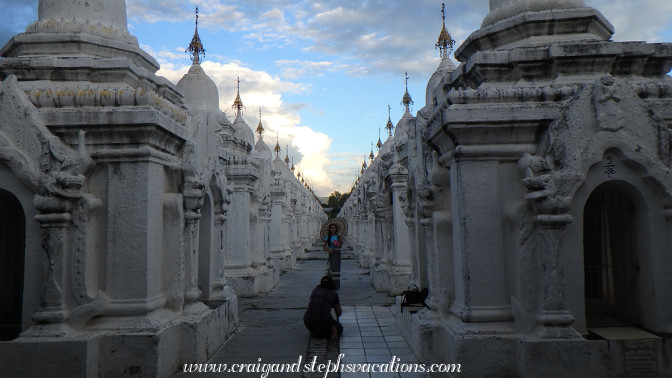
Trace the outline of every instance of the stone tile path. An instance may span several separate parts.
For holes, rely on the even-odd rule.
[[[253,298],[239,298],[239,306],[241,325],[238,330],[227,342],[207,363],[211,364],[272,363],[289,364],[296,363],[301,355],[302,364],[309,363],[309,334],[303,325],[302,318],[311,292],[325,272],[326,258],[323,252],[317,248],[308,254],[308,260],[300,260],[295,268],[282,275],[279,284],[269,293]],[[310,345],[311,350],[326,350],[331,347],[328,357],[332,358],[340,353],[346,355],[340,363],[389,363],[395,355],[399,363],[417,363],[417,360],[401,336],[392,313],[394,299],[382,293],[376,293],[371,286],[367,269],[361,269],[355,260],[346,251],[342,265],[342,280],[339,294],[344,312],[340,319],[344,327],[344,333],[338,345]],[[353,378],[367,377],[406,378],[424,378],[430,375],[402,373],[344,373],[339,376]],[[197,375],[250,378],[261,377],[261,373],[177,373],[174,378],[185,378]],[[292,373],[270,373],[267,377],[304,377],[302,372]],[[328,377],[338,377],[331,373]]]
[[[340,353],[345,355],[343,362],[348,364],[359,363],[380,364],[391,363],[394,357],[394,362],[401,364],[418,364],[419,362],[401,335],[391,310],[395,307],[379,306],[353,305],[344,307],[344,314],[340,319],[345,329],[350,331],[344,334],[340,341]],[[340,376],[353,378],[364,377],[393,377],[402,378],[429,377],[429,374],[401,373],[344,373]]]

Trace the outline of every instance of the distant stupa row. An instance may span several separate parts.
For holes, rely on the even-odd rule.
[[[443,26],[437,45],[443,59],[427,85],[425,106],[414,116],[406,111],[384,144],[379,140],[379,154],[362,166],[361,174],[341,212],[350,225],[350,238],[361,265],[370,267],[372,285],[395,296],[410,288],[428,289],[428,297],[413,306],[398,296],[396,313],[405,337],[415,354],[426,364],[453,362],[446,375],[465,377],[609,377],[672,376],[672,350],[667,343],[672,325],[672,295],[668,290],[672,269],[670,229],[672,209],[672,112],[672,43],[612,42],[613,27],[597,10],[585,6],[582,0],[490,0],[490,11],[479,28],[453,54],[461,64],[457,67],[448,59],[454,42]]]
[[[0,205],[0,252],[0,304],[0,365],[9,376],[118,377],[170,377],[185,363],[204,362],[223,344],[238,325],[238,296],[253,296],[270,290],[278,281],[280,271],[292,268],[297,258],[313,243],[326,216],[307,184],[294,176],[289,165],[260,140],[255,143],[253,131],[242,118],[242,100],[232,124],[219,108],[218,90],[199,64],[205,50],[196,30],[189,50],[194,64],[177,85],[155,74],[159,66],[127,31],[125,0],[39,0],[39,19],[13,38],[0,51]]]

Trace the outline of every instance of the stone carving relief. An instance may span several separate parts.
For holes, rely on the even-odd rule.
[[[536,214],[565,214],[571,205],[573,195],[583,182],[590,167],[597,164],[603,164],[608,179],[615,168],[607,162],[601,163],[605,152],[609,148],[615,148],[623,153],[626,159],[638,162],[645,171],[658,171],[664,168],[661,163],[668,165],[670,153],[669,149],[671,134],[663,122],[646,109],[647,105],[640,98],[644,89],[640,87],[639,96],[626,80],[617,80],[610,76],[600,78],[594,85],[588,85],[578,91],[563,114],[550,125],[546,134],[541,140],[538,153],[534,156],[527,154],[520,159],[519,166],[523,183],[529,191],[526,197],[530,202]],[[651,175],[655,177],[666,177],[666,175]],[[607,137],[605,132],[612,136]]]
[[[623,112],[620,106],[621,99],[617,93],[618,88],[614,85],[616,80],[610,76],[606,76],[601,78],[598,84],[596,84],[594,91],[594,104],[598,125],[600,129],[608,131],[615,131],[619,130],[625,126],[625,120]]]
[[[167,93],[161,93],[143,88],[134,89],[126,87],[121,88],[98,86],[90,84],[82,87],[72,86],[41,88],[35,88],[25,91],[26,95],[37,108],[88,107],[145,106],[149,106],[182,125],[187,122],[187,114],[184,108],[179,107],[168,101],[162,95]]]
[[[104,25],[99,22],[92,22],[88,20],[67,19],[63,18],[58,19],[54,18],[36,21],[26,29],[26,33],[85,33],[115,40],[122,40],[128,44],[138,45],[137,39],[126,30],[116,28],[110,25]]]
[[[430,217],[433,211],[448,210],[450,205],[450,171],[440,165],[438,153],[435,150],[432,154],[431,168],[429,174],[429,185],[419,184],[417,190],[418,202],[423,216]]]
[[[38,116],[35,109],[23,92],[19,88],[15,76],[10,76],[1,84],[0,93],[0,160],[6,163],[17,175],[20,179],[37,193],[43,195],[51,195],[63,198],[76,198],[81,197],[85,184],[86,179],[85,175],[95,163],[86,152],[84,141],[85,136],[84,132],[80,132],[79,139],[79,149],[75,151],[50,132]]]
[[[35,194],[34,204],[40,213],[36,216],[36,220],[44,225],[42,235],[42,248],[46,255],[46,260],[40,309],[32,318],[39,322],[61,322],[69,317],[63,306],[66,294],[65,273],[68,269],[66,255],[74,249],[77,258],[83,258],[74,267],[75,271],[85,269],[86,256],[83,242],[86,232],[84,224],[88,218],[90,209],[95,209],[99,201],[91,196],[85,194],[86,175],[95,164],[85,149],[85,132],[79,131],[78,151],[73,149],[49,131],[40,118],[34,106],[19,87],[16,77],[10,76],[0,85],[0,163],[6,164]],[[74,282],[75,298],[79,304],[92,303],[96,301],[83,282]],[[73,222],[79,226],[72,244],[68,240],[68,229]],[[104,302],[103,296],[99,294],[97,298]],[[72,213],[76,205],[74,221]]]

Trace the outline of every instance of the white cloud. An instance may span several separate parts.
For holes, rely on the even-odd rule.
[[[275,145],[277,137],[282,150],[282,158],[286,153],[286,146],[289,145],[289,156],[294,158],[294,163],[317,192],[328,192],[333,185],[333,176],[328,173],[330,162],[328,153],[332,140],[325,134],[317,132],[306,126],[300,125],[301,120],[296,109],[306,105],[286,106],[282,99],[282,93],[299,93],[307,90],[303,85],[282,80],[263,71],[256,71],[237,63],[223,64],[206,60],[201,66],[218,87],[220,98],[220,109],[230,112],[231,106],[236,95],[236,86],[237,76],[241,79],[240,90],[241,98],[246,107],[244,115],[249,126],[255,130],[259,120],[258,113],[260,107],[262,111],[262,122],[266,131],[264,140],[271,148]],[[177,83],[188,70],[190,65],[177,65],[165,62],[157,74]]]
[[[179,0],[164,0],[160,1],[152,0],[126,0],[128,19],[142,20],[148,22],[158,22],[162,21],[179,22],[193,17],[193,9],[190,13],[184,6],[184,2]]]
[[[186,20],[193,20],[196,5],[199,9],[199,26],[233,31],[243,29],[247,22],[243,14],[236,5],[232,5],[224,4],[222,0],[190,0],[190,4],[180,0],[126,0],[128,17],[131,20],[139,20],[152,23],[159,22],[183,22]]]
[[[615,33],[613,39],[617,41],[637,41],[660,42],[663,30],[672,28],[672,3],[668,0],[650,0],[628,1],[623,0],[619,1],[607,0],[585,0],[586,5],[593,7],[600,11],[615,27]]]
[[[302,174],[304,178],[308,180],[316,192],[322,194],[330,192],[334,185],[334,180],[338,178],[329,173],[329,167],[331,163],[330,157],[327,153],[332,141],[326,134],[316,132],[305,126],[298,126],[292,128],[289,132],[292,137],[292,146],[295,147],[302,156],[301,161],[295,166]]]
[[[353,184],[357,178],[363,162],[365,158],[368,166],[370,160],[361,153],[345,152],[344,153],[330,154],[331,163],[327,169],[327,172],[335,178],[331,191],[335,190],[344,193],[349,192]]]
[[[281,74],[285,79],[294,80],[310,76],[319,77],[324,76],[325,72],[333,72],[337,66],[333,62],[323,61],[319,62],[296,60],[279,60],[274,62],[281,67]]]
[[[245,48],[262,50],[272,47],[292,46],[308,52],[329,55],[338,59],[327,59],[333,63],[328,69],[354,75],[373,75],[381,73],[399,75],[408,70],[414,77],[434,71],[439,54],[433,48],[441,26],[440,2],[433,0],[420,0],[416,1],[390,0],[381,5],[379,2],[337,2],[318,0],[297,2],[286,0],[231,0],[225,3],[221,0],[199,1],[204,24],[226,30],[244,32]],[[665,0],[616,1],[612,0],[586,0],[586,5],[598,8],[616,27],[615,40],[637,40],[660,41],[662,31],[672,26],[672,2]],[[446,5],[446,27],[459,46],[473,31],[478,29],[483,18],[489,11],[488,0],[455,0]],[[177,0],[169,0],[159,3],[155,0],[128,0],[130,14],[142,15],[146,20],[182,20],[194,11],[183,6],[176,11]],[[300,63],[297,67],[283,66],[283,77],[293,81],[320,71]],[[191,5],[197,4],[197,0],[191,0]]]

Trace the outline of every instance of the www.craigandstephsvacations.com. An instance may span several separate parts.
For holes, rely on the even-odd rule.
[[[313,357],[312,361],[303,363],[303,356],[299,356],[297,362],[289,364],[269,363],[261,363],[261,358],[258,358],[258,363],[225,364],[184,364],[182,372],[189,373],[259,373],[261,378],[266,378],[272,373],[302,372],[307,373],[324,373],[325,378],[330,373],[356,373],[360,372],[367,373],[389,372],[414,373],[461,373],[461,364],[433,364],[429,365],[418,363],[400,363],[400,358],[393,356],[389,363],[344,363],[340,361],[346,356],[340,353],[335,363],[330,360],[325,363],[317,363],[317,356]]]

